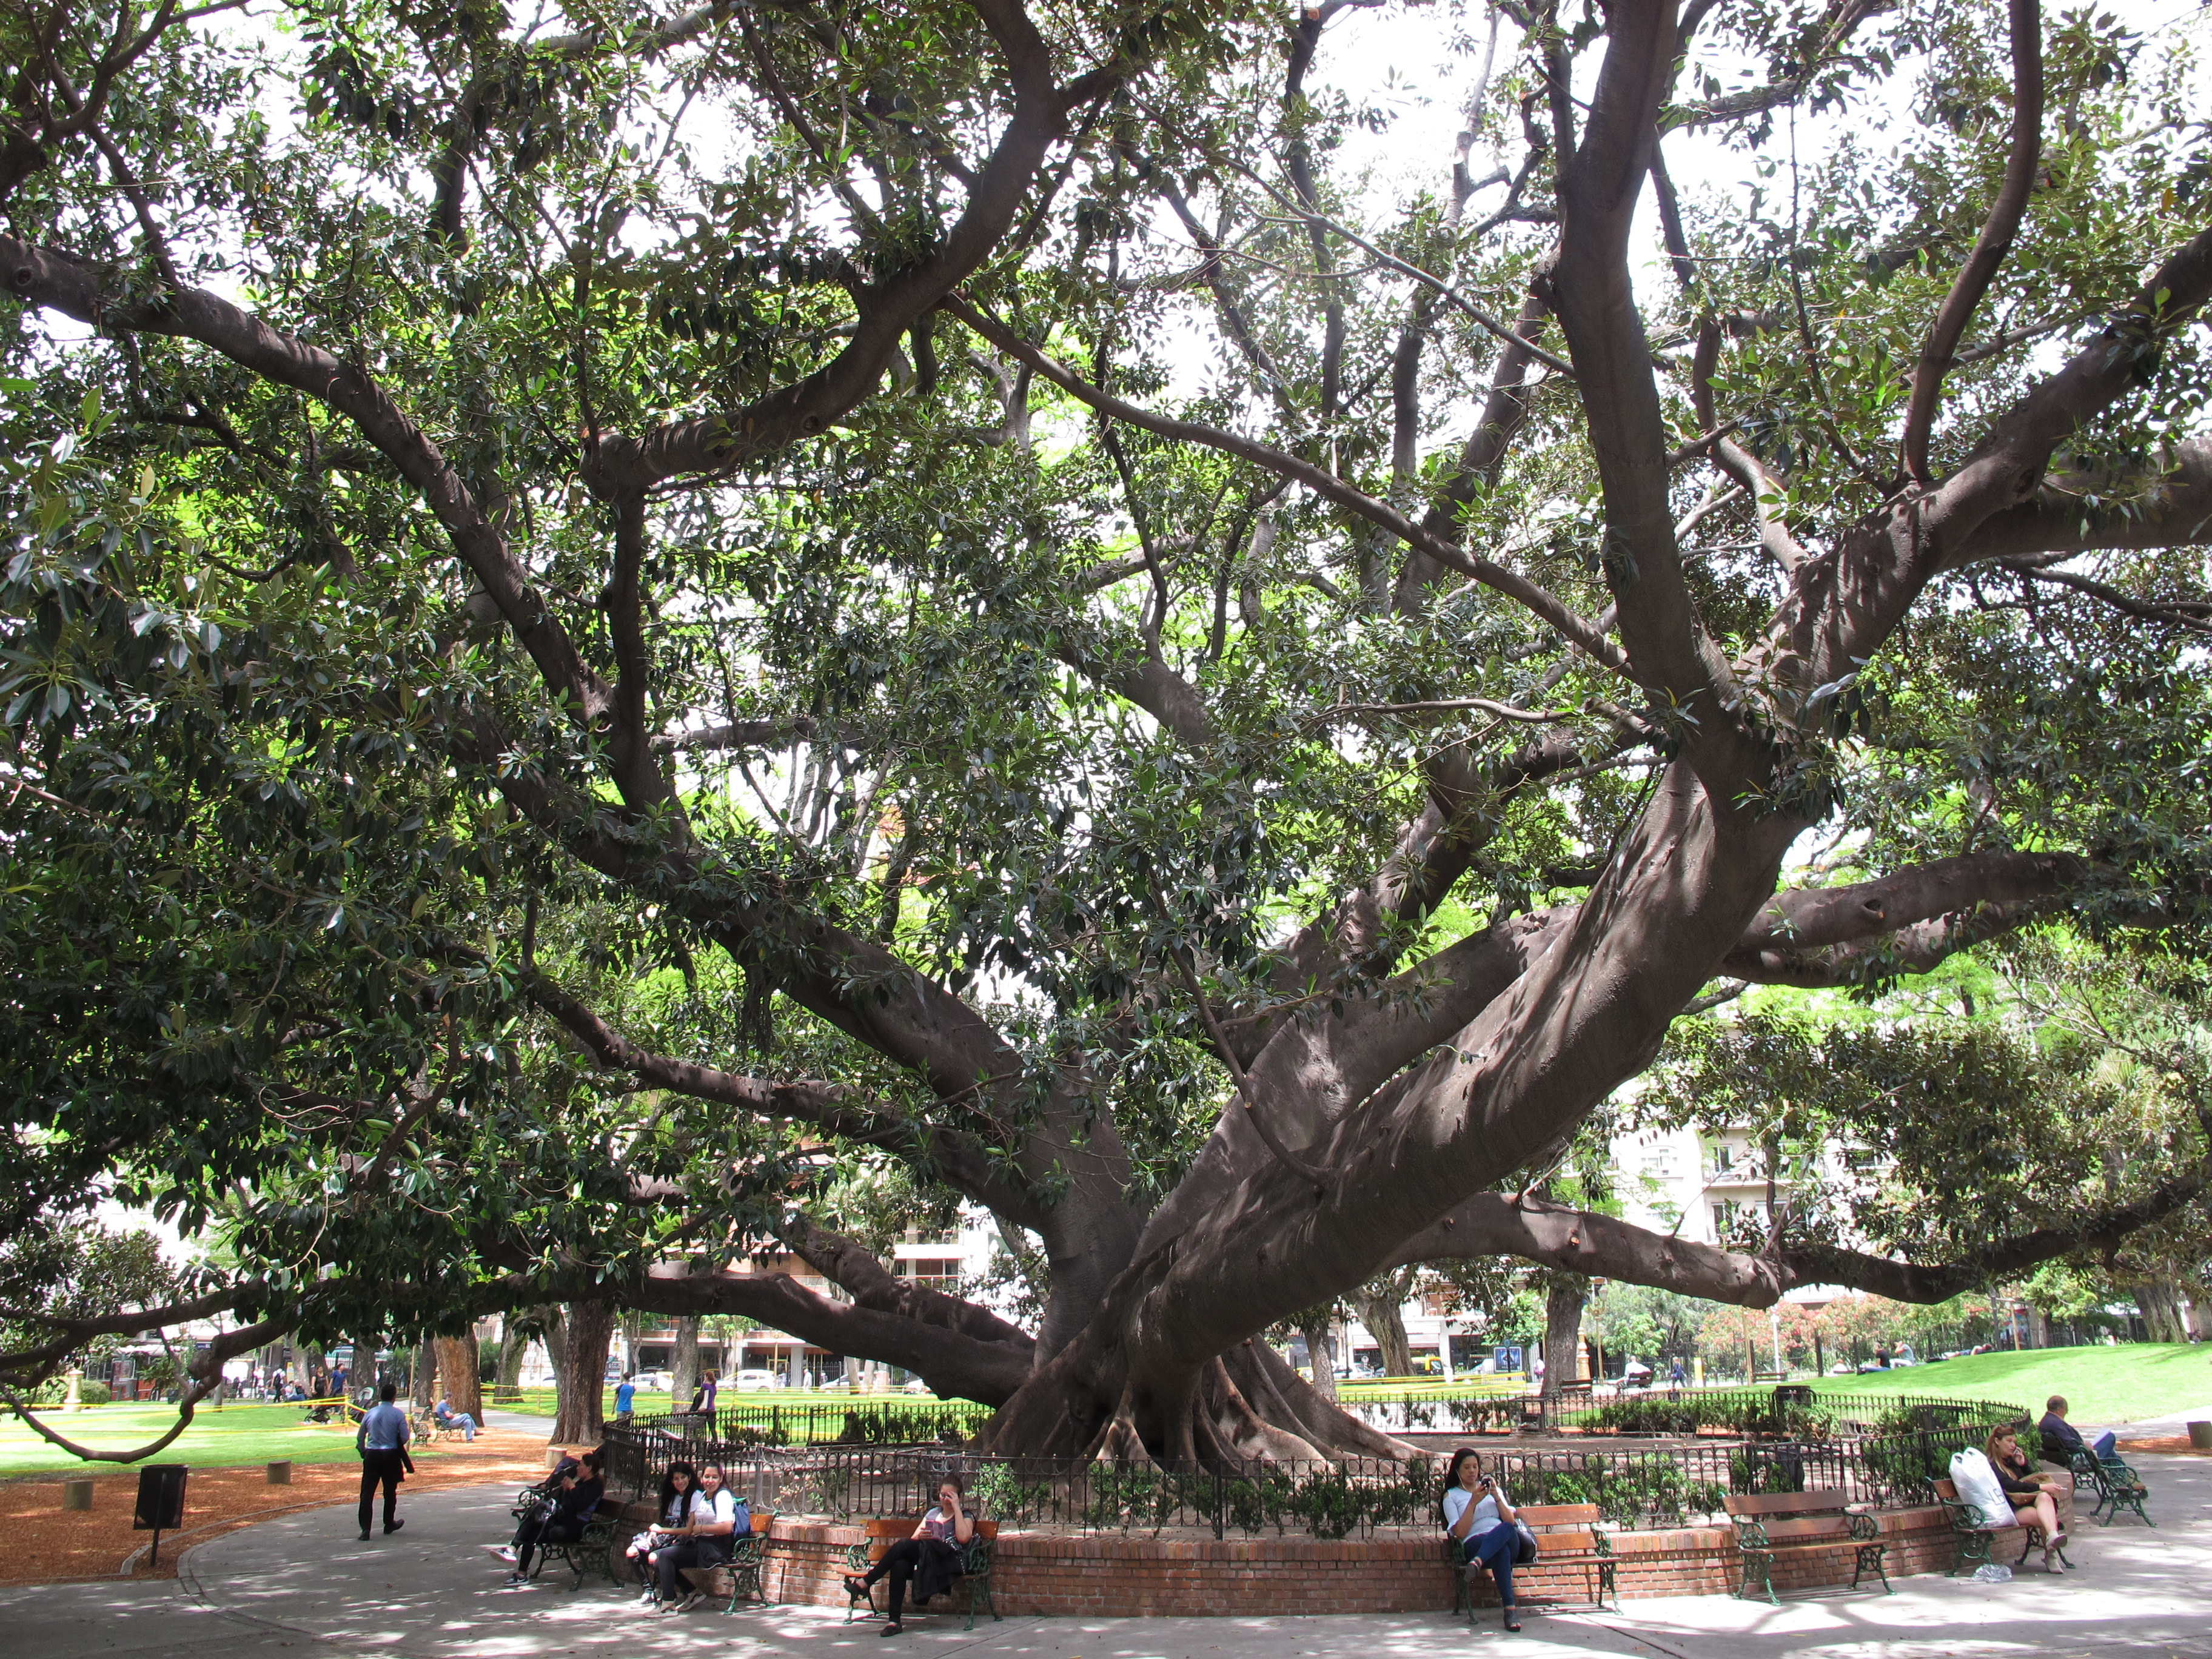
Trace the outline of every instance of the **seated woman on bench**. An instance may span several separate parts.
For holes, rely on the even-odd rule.
[[[600,1451],[594,1449],[583,1453],[574,1470],[562,1472],[557,1492],[532,1508],[521,1520],[511,1545],[502,1554],[512,1554],[514,1565],[505,1583],[511,1589],[528,1583],[532,1559],[543,1543],[573,1543],[583,1538],[585,1526],[605,1493]]]
[[[1460,1544],[1463,1562],[1486,1567],[1498,1584],[1505,1630],[1521,1631],[1511,1573],[1520,1540],[1514,1523],[1517,1512],[1495,1479],[1483,1473],[1480,1454],[1469,1447],[1454,1452],[1441,1504],[1448,1534]]]
[[[663,1612],[682,1612],[704,1600],[705,1590],[696,1589],[679,1598],[683,1570],[719,1567],[731,1559],[739,1524],[740,1506],[726,1486],[723,1467],[710,1461],[699,1469],[699,1487],[691,1502],[689,1518],[649,1552],[647,1559],[654,1570]],[[750,1529],[749,1514],[743,1523]]]
[[[651,1553],[672,1541],[679,1530],[689,1523],[698,1490],[697,1474],[690,1463],[678,1459],[669,1465],[660,1488],[654,1524],[634,1535],[625,1551],[626,1559],[633,1563],[643,1591],[641,1601],[649,1605],[658,1600],[658,1586]]]
[[[895,1541],[866,1576],[848,1575],[842,1582],[849,1595],[866,1598],[877,1581],[890,1577],[889,1621],[878,1635],[888,1637],[901,1633],[902,1608],[910,1585],[917,1606],[949,1589],[962,1576],[960,1549],[974,1537],[975,1519],[963,1507],[964,1486],[959,1476],[948,1474],[939,1484],[937,1505],[927,1511],[909,1537]]]
[[[2067,1538],[2059,1523],[2055,1494],[2036,1472],[2033,1463],[2019,1449],[2016,1430],[2007,1425],[1992,1431],[1984,1449],[2020,1522],[2040,1526],[2044,1538],[2044,1566],[2051,1571],[2054,1553]]]

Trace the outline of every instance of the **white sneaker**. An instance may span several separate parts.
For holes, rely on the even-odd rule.
[[[512,1564],[518,1560],[517,1551],[511,1546],[500,1546],[495,1547],[492,1552],[496,1557],[503,1561]]]

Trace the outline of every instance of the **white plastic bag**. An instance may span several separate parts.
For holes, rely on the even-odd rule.
[[[1950,1477],[1960,1498],[1978,1507],[1986,1528],[1990,1530],[2011,1528],[2020,1523],[1984,1452],[1970,1447],[1955,1454],[1950,1461]]]
[[[2002,1564],[1990,1563],[1980,1566],[1972,1576],[1977,1581],[1993,1583],[2009,1582],[2014,1576],[2011,1568]]]

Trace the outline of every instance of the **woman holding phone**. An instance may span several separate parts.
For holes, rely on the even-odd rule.
[[[1487,1567],[1498,1585],[1505,1630],[1520,1631],[1511,1572],[1520,1539],[1514,1523],[1517,1513],[1494,1478],[1483,1472],[1480,1454],[1470,1448],[1461,1448],[1453,1454],[1442,1503],[1443,1516],[1449,1535],[1459,1544],[1464,1563]]]

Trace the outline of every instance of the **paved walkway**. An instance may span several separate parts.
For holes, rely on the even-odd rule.
[[[1928,1577],[1899,1580],[1898,1594],[1838,1592],[1770,1607],[1717,1597],[1629,1601],[1625,1615],[1532,1614],[1518,1638],[1503,1632],[1493,1610],[1472,1632],[1446,1614],[1198,1620],[1010,1620],[964,1633],[953,1615],[917,1617],[895,1644],[821,1608],[783,1608],[662,1617],[644,1613],[597,1578],[574,1594],[561,1573],[521,1592],[499,1589],[503,1569],[478,1547],[505,1535],[507,1492],[477,1487],[428,1494],[405,1504],[406,1528],[365,1546],[356,1541],[350,1510],[325,1510],[273,1520],[215,1540],[191,1552],[175,1583],[82,1584],[0,1589],[6,1650],[37,1659],[159,1655],[186,1659],[404,1656],[408,1659],[552,1659],[553,1656],[710,1654],[737,1659],[849,1658],[903,1650],[971,1659],[1423,1659],[1472,1647],[1506,1659],[2212,1659],[2212,1460],[2143,1458],[2157,1530],[2131,1521],[2083,1529],[2071,1551],[2081,1570],[2061,1578],[2032,1570],[2000,1586]]]

